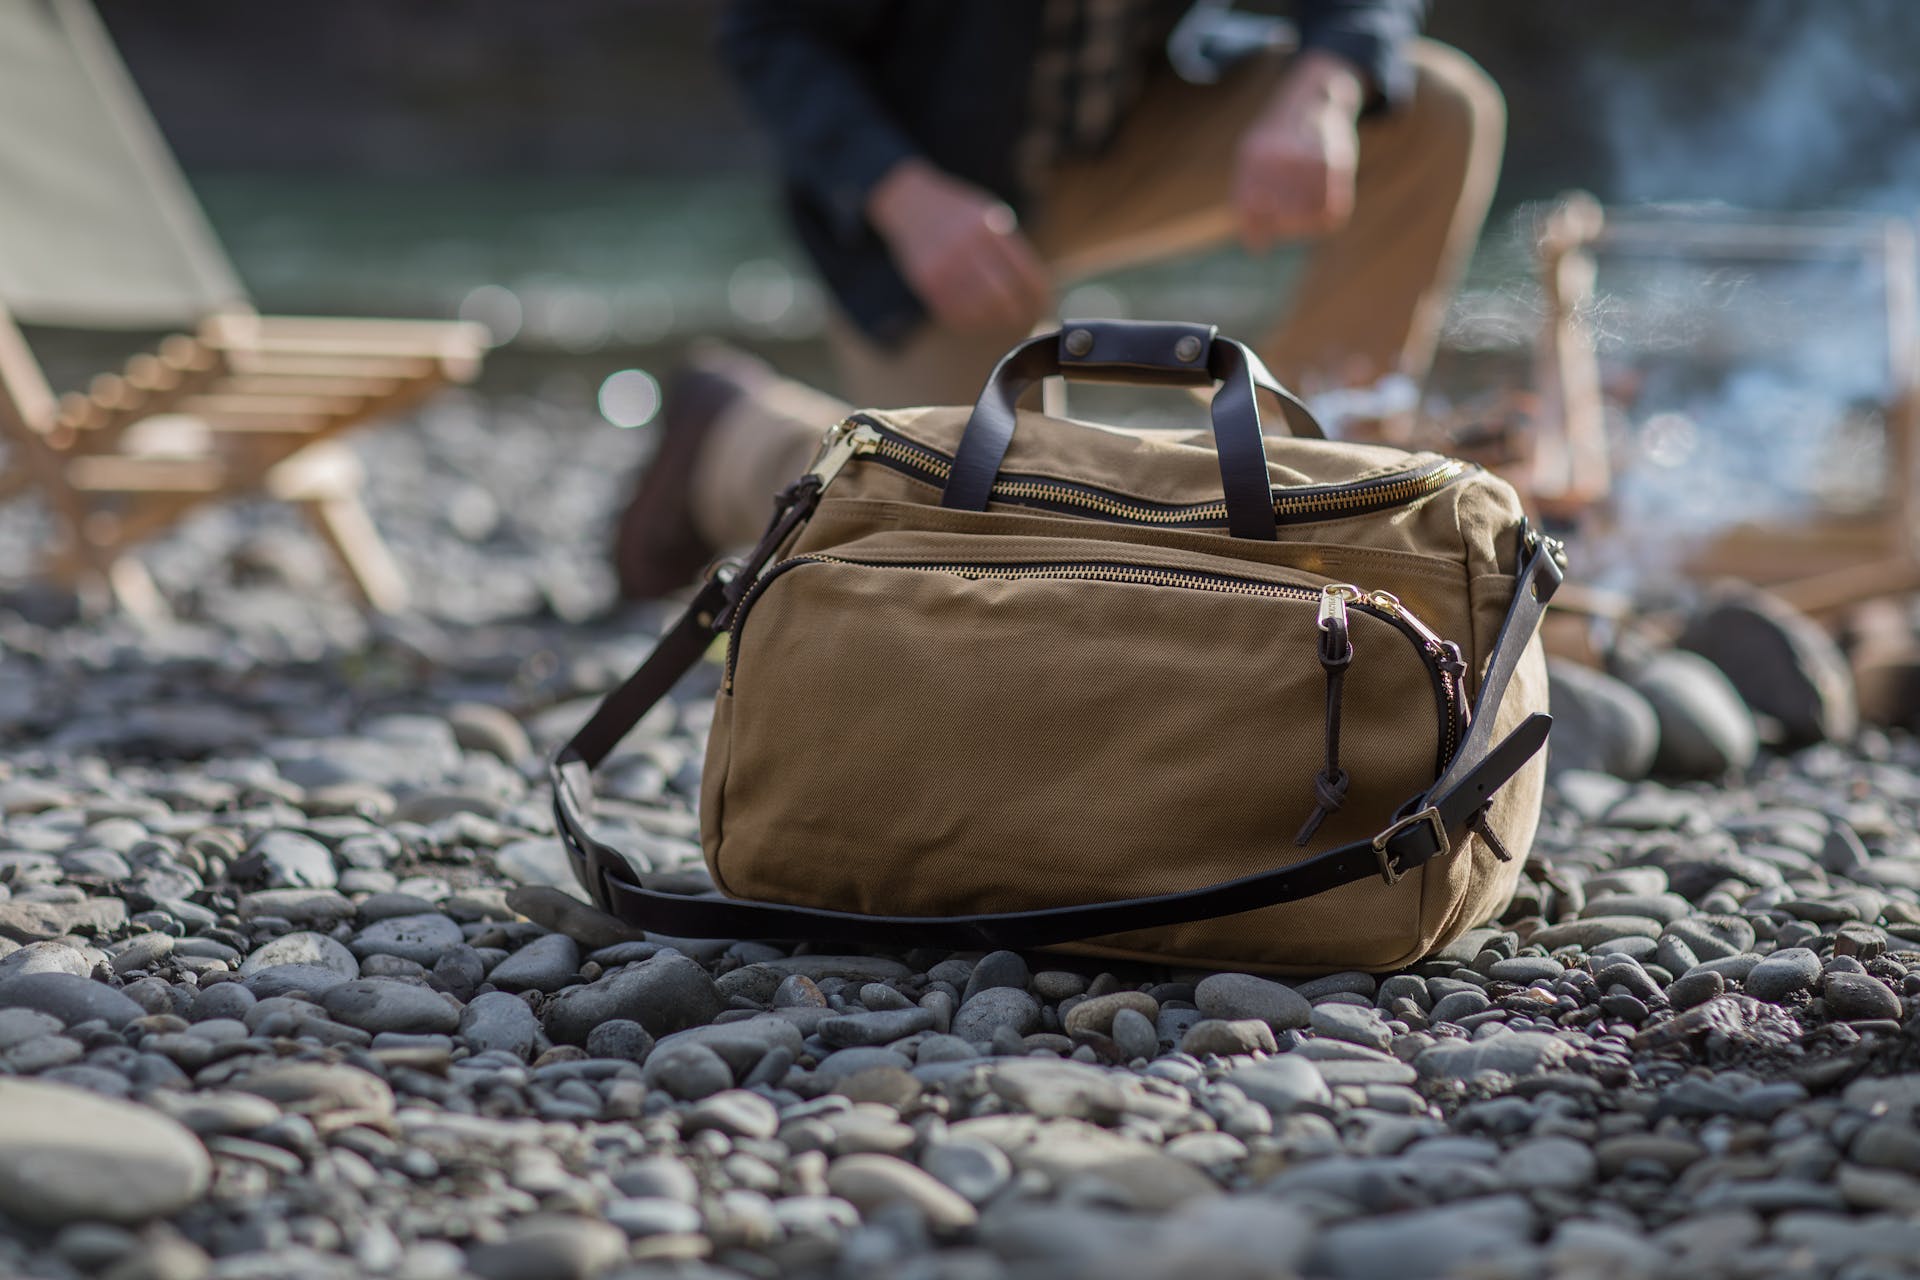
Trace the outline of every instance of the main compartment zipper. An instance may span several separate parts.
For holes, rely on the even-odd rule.
[[[1457,645],[1440,638],[1389,592],[1367,592],[1343,583],[1317,589],[1206,571],[1091,560],[1046,562],[992,563],[956,561],[895,561],[851,558],[818,553],[791,557],[769,568],[744,596],[730,623],[723,692],[732,693],[746,620],[757,602],[777,578],[805,564],[824,564],[886,570],[946,573],[966,578],[1007,581],[1029,579],[1078,580],[1181,588],[1228,594],[1321,603],[1338,591],[1343,608],[1361,610],[1390,624],[1407,637],[1426,666],[1434,686],[1441,730],[1435,771],[1437,777],[1451,759],[1467,723],[1463,688],[1465,665]]]
[[[1001,472],[991,490],[992,501],[1116,521],[1168,527],[1205,527],[1228,524],[1225,500],[1180,504],[1159,503],[1094,487],[1047,477]],[[1447,487],[1473,468],[1456,459],[1438,459],[1424,466],[1351,483],[1273,488],[1275,519],[1282,524],[1297,524],[1369,513],[1409,503]],[[862,456],[930,485],[944,486],[951,472],[951,457],[904,437],[865,415],[855,414],[840,425],[839,464]],[[829,449],[837,448],[830,435]]]

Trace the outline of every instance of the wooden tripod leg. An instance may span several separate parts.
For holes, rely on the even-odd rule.
[[[0,470],[0,501],[6,501],[34,487],[39,477],[25,465],[13,465]]]
[[[1543,510],[1571,518],[1604,500],[1611,489],[1610,461],[1596,352],[1585,314],[1595,285],[1596,265],[1588,250],[1605,226],[1602,207],[1586,193],[1570,193],[1546,218],[1536,249],[1536,264],[1546,308],[1534,355],[1535,383],[1541,394],[1541,412],[1528,488]]]
[[[402,572],[357,495],[332,495],[298,500],[297,504],[346,570],[348,580],[363,603],[380,613],[395,614],[407,609],[409,592]]]

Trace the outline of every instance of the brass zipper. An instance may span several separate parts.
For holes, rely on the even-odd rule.
[[[1358,601],[1386,616],[1415,637],[1429,656],[1429,666],[1444,689],[1443,700],[1448,708],[1443,733],[1443,761],[1451,760],[1455,743],[1464,731],[1468,714],[1464,692],[1465,662],[1459,646],[1442,638],[1390,592],[1377,590],[1362,593]]]
[[[731,695],[745,622],[752,606],[777,577],[803,564],[828,564],[866,568],[948,573],[966,578],[1002,581],[1033,579],[1077,580],[1196,589],[1215,593],[1316,602],[1323,617],[1332,609],[1360,609],[1390,623],[1413,643],[1433,681],[1440,712],[1440,742],[1436,777],[1451,759],[1464,726],[1465,710],[1460,673],[1464,668],[1457,646],[1440,638],[1393,595],[1339,583],[1316,589],[1203,571],[1100,561],[1073,561],[1006,564],[954,561],[875,561],[816,553],[788,558],[768,570],[744,597],[731,622],[722,691]]]
[[[923,571],[948,573],[971,579],[1006,580],[1039,579],[1070,579],[1191,588],[1219,593],[1310,600],[1319,600],[1321,590],[1193,571],[1102,562],[1061,562],[1056,564],[1000,565],[971,562],[890,562],[864,561],[819,554],[802,558],[818,562],[874,568],[907,568]]]
[[[1158,504],[1091,487],[1040,477],[1003,474],[992,486],[992,500],[1021,505],[1067,508],[1118,521],[1164,526],[1224,524],[1228,518],[1225,500],[1186,504]],[[1275,518],[1283,523],[1299,523],[1403,505],[1444,489],[1470,471],[1470,464],[1444,458],[1424,468],[1350,484],[1274,489]],[[846,433],[848,457],[867,456],[930,484],[944,485],[952,470],[950,457],[904,438],[856,414],[835,429]]]

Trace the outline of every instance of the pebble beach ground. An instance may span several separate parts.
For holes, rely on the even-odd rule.
[[[754,941],[690,943],[628,933],[573,898],[540,777],[543,755],[645,650],[660,614],[600,615],[608,590],[599,544],[640,442],[547,400],[446,398],[413,423],[364,438],[376,511],[423,596],[419,616],[370,626],[331,591],[316,550],[276,512],[223,511],[155,550],[152,567],[184,615],[162,631],[61,619],[56,602],[20,593],[0,620],[0,1276],[162,1278],[900,1277],[909,1280],[1069,1277],[1847,1277],[1920,1274],[1920,742],[1877,734],[1760,760],[1740,786],[1628,784],[1595,772],[1562,775],[1514,909],[1408,973],[1295,981],[1110,967],[1043,955],[795,951]],[[660,870],[699,869],[694,796],[713,672],[700,672],[603,773],[604,824]],[[0,512],[0,555],[19,566],[37,530],[18,508]]]

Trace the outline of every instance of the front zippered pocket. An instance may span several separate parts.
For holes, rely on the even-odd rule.
[[[1422,621],[1374,590],[1343,589],[1350,653],[1341,694],[1325,668],[1349,653],[1318,620],[1333,573],[1166,548],[1036,536],[891,531],[802,551],[762,575],[738,606],[701,782],[702,839],[717,887],[731,895],[894,917],[1030,910],[1179,892],[1292,864],[1378,834],[1457,750],[1462,709],[1450,646],[1425,640]],[[1339,968],[1351,956],[1399,957],[1430,925],[1441,885],[1431,865],[1413,887],[1370,879],[1262,915],[1251,950],[1234,939],[1245,923],[1203,922],[1105,942],[1130,955],[1155,950],[1222,966],[1270,952],[1302,967]],[[1465,622],[1413,575],[1367,580],[1368,558],[1333,561],[1367,586],[1407,590],[1442,634],[1464,636]]]
[[[1197,503],[1161,503],[1057,478],[1001,471],[990,495],[997,502],[1091,518],[1169,528],[1226,527],[1229,516],[1224,499]],[[1439,492],[1473,470],[1472,465],[1453,459],[1438,459],[1426,465],[1350,483],[1272,488],[1276,522],[1291,525],[1372,513],[1404,505]],[[855,414],[840,425],[850,436],[851,458],[863,458],[930,485],[943,488],[951,474],[952,457],[909,439],[865,414]]]
[[[947,574],[976,581],[1069,580],[1180,588],[1213,593],[1296,601],[1324,609],[1326,600],[1337,597],[1343,607],[1375,616],[1402,634],[1412,645],[1429,674],[1434,691],[1439,728],[1435,777],[1444,770],[1464,732],[1467,714],[1463,685],[1465,667],[1458,646],[1439,637],[1391,594],[1338,583],[1314,588],[1219,572],[1101,560],[1071,560],[998,563],[954,560],[899,560],[845,557],[822,553],[791,557],[769,568],[744,597],[730,624],[723,692],[731,695],[747,621],[755,605],[779,577],[805,565],[837,565],[892,571]]]

